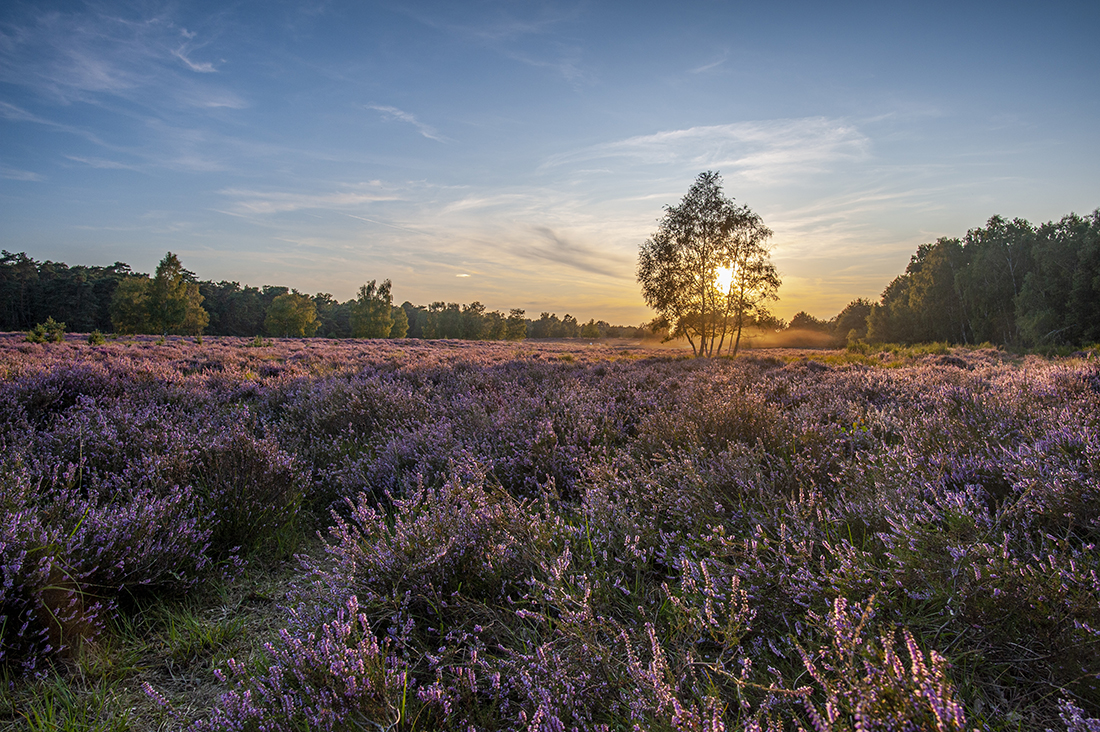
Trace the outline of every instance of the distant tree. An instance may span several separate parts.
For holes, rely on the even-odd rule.
[[[566,314],[562,319],[560,333],[558,337],[575,338],[579,336],[580,326],[576,318],[569,314]]]
[[[580,336],[586,339],[598,339],[600,336],[600,331],[596,323],[595,319],[591,319],[581,327]]]
[[[527,336],[527,323],[525,317],[525,311],[522,309],[511,309],[506,322],[506,331],[505,336],[508,340],[513,341],[524,340]]]
[[[177,256],[169,251],[158,265],[148,291],[147,303],[148,313],[148,324],[153,333],[200,335],[210,320],[202,305],[203,298],[193,274],[183,268]]]
[[[265,320],[265,329],[269,335],[280,337],[309,337],[315,333],[319,325],[316,316],[316,307],[314,301],[308,296],[295,292],[290,292],[275,297],[268,309]]]
[[[22,330],[34,324],[36,315],[34,303],[38,278],[38,263],[24,253],[13,253],[3,250],[0,254],[0,308],[0,327],[4,330]]]
[[[791,320],[787,327],[791,330],[807,330],[821,332],[825,332],[830,330],[830,324],[826,321],[817,318],[804,311],[799,311]]]
[[[476,301],[462,307],[462,315],[461,338],[468,340],[480,340],[484,339],[484,330],[486,310],[484,305]]]
[[[533,338],[547,338],[560,337],[561,331],[561,322],[556,315],[549,312],[542,312],[539,319],[530,323],[527,330],[528,337]]]
[[[1056,223],[1051,222],[1040,227],[1036,233],[1033,251],[1033,267],[1026,277],[1015,302],[1018,323],[1023,339],[1034,346],[1054,343],[1079,344],[1100,342],[1100,209],[1085,217],[1071,214]]]
[[[507,331],[507,323],[505,318],[500,311],[494,310],[485,313],[483,321],[482,334],[482,338],[486,340],[505,340]]]
[[[360,287],[358,296],[351,306],[350,324],[353,338],[387,338],[394,323],[392,309],[391,282],[387,278],[379,286],[374,279]]]
[[[406,337],[408,332],[409,324],[408,318],[404,309],[400,306],[393,306],[391,309],[393,324],[387,337],[393,339]]]
[[[465,328],[462,310],[458,303],[447,303],[438,301],[431,303],[428,307],[422,330],[424,338],[439,339],[458,339],[463,338]]]
[[[962,251],[956,255],[961,264],[957,266],[956,283],[966,324],[966,338],[975,342],[1020,343],[1021,337],[1017,317],[1016,301],[1020,294],[1028,273],[1033,269],[1032,250],[1035,245],[1036,233],[1031,224],[1021,219],[1010,222],[999,216],[992,216],[984,228],[970,230],[961,244]]]
[[[646,303],[658,312],[658,325],[668,325],[671,337],[686,337],[697,356],[719,355],[728,336],[732,342],[729,350],[736,355],[744,327],[766,300],[775,299],[780,280],[764,245],[771,234],[760,218],[745,206],[738,206],[722,194],[720,176],[715,171],[701,173],[678,206],[668,207],[658,229],[640,248],[637,276]]]
[[[141,275],[133,275],[125,278],[120,282],[114,292],[111,302],[110,311],[113,330],[121,334],[150,333],[148,300],[152,282],[151,278]]]
[[[417,306],[408,301],[404,301],[401,306],[405,313],[408,324],[408,330],[405,337],[412,338],[424,338],[423,331],[424,322],[426,318],[426,309],[422,306]]]
[[[837,316],[835,320],[834,329],[838,341],[844,343],[867,339],[868,319],[872,309],[871,302],[862,298],[858,298],[847,305]]]
[[[327,293],[318,293],[312,297],[316,309],[319,326],[315,335],[328,338],[345,338],[351,336],[350,319],[350,305],[346,303],[340,303]]]
[[[775,332],[781,331],[787,328],[787,323],[782,319],[762,308],[758,308],[757,313],[753,316],[752,325],[761,330]]]

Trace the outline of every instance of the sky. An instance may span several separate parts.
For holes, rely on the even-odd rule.
[[[964,235],[996,214],[1039,223],[1100,208],[1100,3],[922,2],[354,2],[66,2],[6,0],[0,6],[0,247],[38,259],[97,266],[122,261],[147,274],[169,250],[200,278],[286,286],[347,300],[367,281],[391,279],[395,303],[480,302],[489,308],[636,324],[651,318],[635,277],[638,249],[703,170],[720,171],[725,194],[759,214],[772,230],[771,257],[783,280],[773,312],[787,319],[800,310],[829,319],[857,296],[876,300],[921,243]]]

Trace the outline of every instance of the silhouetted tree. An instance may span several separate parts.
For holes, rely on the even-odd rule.
[[[732,340],[731,351],[736,354],[744,327],[766,300],[773,299],[781,281],[764,246],[771,233],[756,214],[722,195],[720,175],[708,170],[699,175],[680,205],[667,208],[658,230],[641,246],[637,274],[646,303],[658,313],[658,325],[667,324],[671,330],[670,337],[686,337],[697,356],[719,355],[728,335]]]
[[[817,318],[804,311],[799,311],[791,320],[788,325],[789,330],[807,330],[821,332],[829,331],[832,328],[828,322]]]
[[[858,298],[847,305],[837,316],[835,320],[834,329],[838,342],[845,343],[858,341],[866,339],[868,328],[867,320],[872,310],[871,302],[862,298]]]

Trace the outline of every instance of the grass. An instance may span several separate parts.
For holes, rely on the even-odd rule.
[[[236,576],[209,583],[183,599],[144,598],[112,621],[95,641],[87,644],[73,657],[51,668],[39,679],[0,677],[0,732],[149,732],[179,728],[188,721],[205,717],[224,687],[214,674],[231,657],[259,664],[266,658],[263,644],[276,640],[286,618],[278,606],[299,574],[297,562],[282,551],[271,552],[279,560],[257,560]],[[299,535],[299,549],[307,553],[320,554],[319,542]],[[167,701],[172,713],[161,707],[144,688],[146,683]]]

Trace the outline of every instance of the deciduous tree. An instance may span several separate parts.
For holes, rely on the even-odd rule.
[[[352,303],[350,322],[353,338],[384,338],[388,337],[394,323],[392,309],[391,281],[387,279],[380,284],[373,280],[360,287],[357,299]]]
[[[697,356],[719,356],[727,338],[731,341],[729,351],[735,355],[739,346],[743,328],[756,316],[766,314],[765,303],[774,298],[781,282],[764,245],[771,234],[759,216],[743,205],[736,205],[722,194],[720,175],[716,172],[708,171],[700,174],[679,206],[667,207],[658,229],[640,248],[637,275],[645,302],[659,313],[655,323],[670,327],[670,337],[686,337]]]
[[[316,306],[312,298],[296,292],[291,292],[275,297],[268,309],[265,320],[265,328],[269,335],[283,337],[309,337],[315,333],[319,325],[316,315]]]

